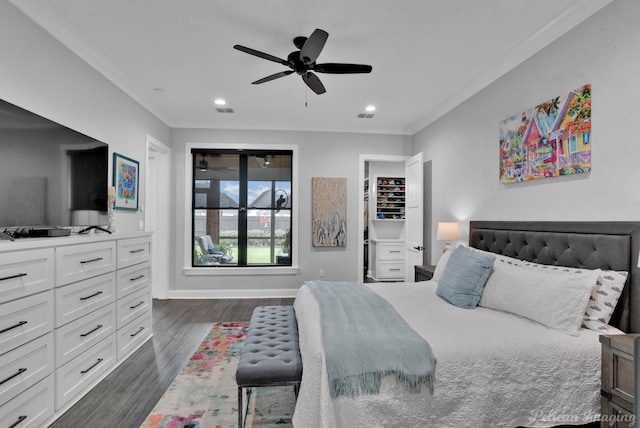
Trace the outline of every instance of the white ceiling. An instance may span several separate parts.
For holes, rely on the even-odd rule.
[[[174,127],[337,131],[412,135],[538,51],[604,6],[612,0],[319,0],[16,0],[9,0],[16,6],[168,125]],[[239,44],[283,58],[296,49],[291,40],[296,36],[309,36],[316,27],[329,32],[329,38],[317,62],[347,62],[373,65],[373,73],[350,75],[318,74],[328,91],[320,96],[307,89],[299,76],[295,74],[260,85],[251,85],[252,81],[286,69],[281,65],[234,50],[232,45]],[[219,97],[225,98],[235,113],[217,113],[212,101]],[[369,103],[378,106],[372,119],[357,119]]]

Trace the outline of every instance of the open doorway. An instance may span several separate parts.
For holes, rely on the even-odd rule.
[[[362,192],[359,201],[359,210],[358,281],[363,282],[381,281],[390,282],[413,280],[414,275],[412,266],[405,265],[407,236],[407,224],[404,217],[405,205],[405,187],[407,160],[414,159],[407,156],[361,155],[359,169],[360,184]],[[419,265],[430,259],[431,224],[431,182],[430,161],[423,164],[422,183],[413,183],[420,188],[423,195],[423,207],[419,214],[421,218],[417,220],[422,223],[422,240],[425,248]]]

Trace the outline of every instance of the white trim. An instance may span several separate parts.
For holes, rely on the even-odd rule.
[[[168,295],[170,275],[171,257],[170,233],[171,229],[170,211],[171,163],[171,149],[147,133],[146,138],[146,158],[147,164],[145,170],[145,230],[149,231],[153,228],[154,235],[152,241],[152,278],[152,297],[162,299],[166,299]],[[154,162],[155,177],[151,177],[150,162]],[[158,168],[162,168],[166,173],[158,175]],[[153,214],[153,221],[150,220]]]
[[[246,289],[232,290],[228,289],[226,290],[171,290],[169,293],[169,299],[240,299],[263,298],[295,298],[298,291],[297,289]]]
[[[275,266],[271,267],[185,267],[182,273],[186,276],[246,276],[257,275],[261,276],[270,275],[298,275],[300,272],[298,267],[288,267]]]
[[[204,272],[200,275],[220,275],[216,269],[194,268],[191,265],[192,240],[191,207],[192,190],[191,185],[193,179],[191,149],[233,149],[256,150],[288,150],[292,151],[292,197],[292,236],[297,245],[292,245],[292,269],[298,270],[298,222],[299,213],[298,202],[300,198],[299,189],[298,156],[299,149],[298,145],[276,144],[216,143],[189,143],[185,143],[184,162],[185,173],[184,194],[184,239],[183,270],[185,274],[194,269]],[[225,270],[238,270],[240,275],[249,274],[257,271],[253,268],[238,268],[226,267]],[[272,273],[282,272],[280,267],[276,266],[262,269]]]
[[[363,268],[364,262],[364,238],[363,233],[365,225],[364,224],[364,203],[362,195],[362,186],[364,182],[365,162],[371,161],[378,162],[391,162],[404,163],[411,156],[393,155],[385,155],[359,154],[359,161],[358,188],[359,189],[358,196],[358,256],[357,260],[358,272],[358,282],[363,282],[364,280]],[[371,182],[370,184],[370,192],[371,190]]]

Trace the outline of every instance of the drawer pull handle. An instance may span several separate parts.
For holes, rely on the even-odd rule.
[[[392,268],[388,270],[392,271],[399,271],[402,269],[398,268]]]
[[[93,263],[94,262],[100,261],[104,259],[103,257],[98,257],[93,259],[80,261],[81,264]]]
[[[393,253],[399,253],[402,251],[398,250],[391,250],[388,252]]]
[[[19,416],[17,421],[8,427],[9,428],[13,428],[17,427],[20,423],[26,419],[27,419],[27,416],[21,415],[23,416]]]
[[[10,327],[0,330],[0,334],[4,333],[11,330],[19,327],[23,325],[27,324],[28,321],[19,321],[18,323]]]
[[[18,278],[23,277],[29,275],[26,273],[20,273],[18,274],[1,278],[0,277],[0,281],[1,281]]]
[[[88,336],[98,330],[102,328],[104,326],[102,325],[97,325],[97,327],[86,333],[80,334],[81,337],[85,337]]]
[[[139,276],[132,278],[130,278],[130,281],[135,281],[141,279],[145,277],[144,275],[139,275]]]
[[[101,291],[99,291],[89,296],[83,297],[80,298],[81,301],[87,300],[97,296],[104,293]]]
[[[99,358],[92,366],[87,369],[83,370],[79,373],[84,374],[85,374],[92,370],[94,368],[103,361],[103,358]]]
[[[144,327],[140,327],[138,331],[130,335],[130,337],[134,337],[136,336],[144,330]]]
[[[140,301],[139,303],[133,306],[130,306],[130,309],[134,309],[140,306],[145,303],[144,301]]]
[[[0,385],[1,385],[18,376],[23,373],[27,371],[27,368],[19,368],[17,372],[1,381],[0,380]]]
[[[130,250],[130,253],[136,253],[145,251],[145,250],[143,247],[142,249]]]

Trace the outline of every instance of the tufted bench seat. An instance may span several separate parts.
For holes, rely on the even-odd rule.
[[[239,427],[242,428],[246,410],[243,404],[244,387],[248,389],[246,404],[247,408],[252,387],[279,386],[292,385],[297,396],[302,374],[302,361],[299,348],[298,333],[296,318],[293,306],[260,306],[255,308],[252,315],[246,340],[240,358],[236,373],[236,379],[238,387],[238,415]]]

